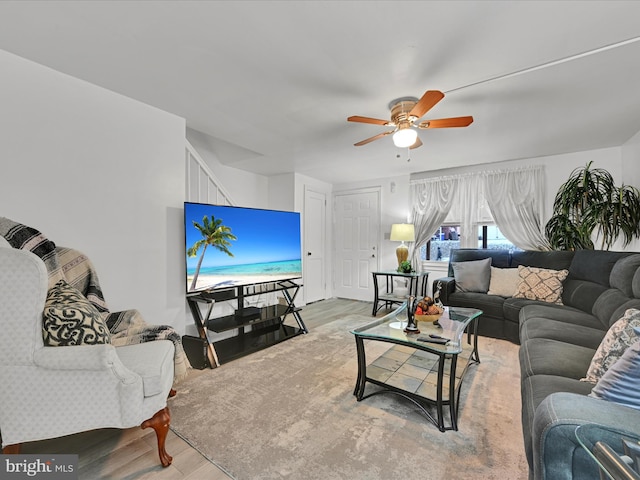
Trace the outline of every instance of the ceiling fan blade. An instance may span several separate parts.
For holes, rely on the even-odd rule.
[[[423,145],[423,144],[419,137],[418,137],[413,145],[408,148],[411,149],[415,149]]]
[[[377,119],[368,117],[356,116],[351,116],[346,120],[353,122],[365,123],[381,125],[393,125],[393,123],[388,120]]]
[[[394,133],[395,129],[390,131],[384,132],[376,135],[354,144],[354,146],[361,146],[383,137],[390,134]]]
[[[445,96],[441,91],[430,90],[425,92],[425,93],[420,99],[413,107],[409,114],[410,117],[415,117],[417,120],[423,116]]]
[[[422,129],[433,128],[444,128],[461,127],[465,127],[469,125],[473,122],[473,116],[466,116],[462,117],[456,117],[441,119],[423,121],[417,126]]]

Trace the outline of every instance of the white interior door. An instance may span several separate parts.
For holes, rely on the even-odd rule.
[[[325,262],[326,262],[325,247],[326,225],[326,194],[305,189],[304,212],[304,250],[303,254],[304,268],[304,297],[305,303],[309,303],[327,298],[326,297]]]
[[[372,272],[378,269],[379,236],[380,226],[380,193],[378,189],[369,189],[352,192],[335,194],[334,211],[335,225],[334,232],[335,244],[334,295],[340,297],[368,301],[372,301],[374,297],[372,276]]]

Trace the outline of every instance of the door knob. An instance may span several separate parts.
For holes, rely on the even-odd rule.
[[[313,254],[311,252],[307,252],[307,256],[311,256]]]

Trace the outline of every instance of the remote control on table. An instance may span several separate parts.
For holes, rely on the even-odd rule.
[[[421,336],[423,337],[418,337],[417,340],[423,342],[433,343],[446,345],[449,341],[449,339],[444,338],[440,337],[436,338],[431,337],[427,337]]]

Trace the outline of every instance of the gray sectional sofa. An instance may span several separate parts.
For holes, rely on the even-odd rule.
[[[640,410],[589,396],[594,384],[580,381],[585,376],[595,352],[610,327],[630,308],[640,309],[640,254],[629,252],[590,251],[512,252],[500,250],[459,249],[450,256],[449,277],[434,280],[434,289],[441,285],[441,299],[445,305],[481,308],[484,312],[479,322],[479,334],[520,343],[520,358],[523,438],[531,479],[575,479],[598,478],[597,467],[577,441],[575,431],[577,426],[586,423],[596,423],[606,426],[611,433],[605,440],[618,452],[623,451],[619,432],[636,432],[640,438]],[[476,261],[491,257],[491,265],[500,268],[515,268],[519,265],[556,270],[568,269],[568,276],[562,283],[562,304],[475,292],[457,291],[453,267],[459,262]]]

